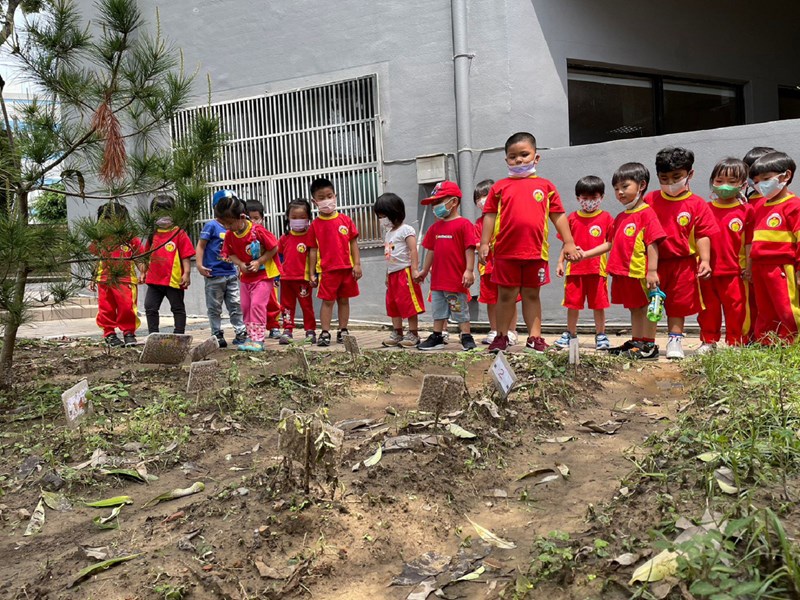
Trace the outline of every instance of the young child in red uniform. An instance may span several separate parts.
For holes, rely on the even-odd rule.
[[[541,335],[541,314],[540,287],[549,283],[548,250],[548,219],[552,222],[563,239],[565,257],[572,258],[575,254],[575,246],[558,192],[551,182],[536,175],[537,153],[535,136],[526,132],[519,132],[511,136],[505,143],[505,158],[509,171],[509,177],[498,182],[492,187],[484,207],[483,233],[480,243],[480,260],[485,264],[493,239],[494,263],[491,279],[498,285],[497,320],[498,333],[488,350],[496,353],[509,347],[508,328],[518,295],[522,295],[523,316],[528,330],[527,348],[542,352],[548,347]]]
[[[89,250],[101,259],[97,265],[94,278],[89,285],[89,290],[98,292],[98,312],[95,323],[103,330],[104,341],[111,347],[132,346],[137,343],[135,332],[140,323],[137,310],[138,282],[134,257],[140,256],[143,252],[142,242],[136,237],[120,245],[118,237],[110,235],[98,245],[93,244]],[[128,212],[125,206],[116,202],[110,202],[99,207],[97,215],[98,222],[111,223],[128,220]],[[123,333],[123,341],[118,338],[116,332],[117,327]]]
[[[496,308],[498,297],[498,285],[491,281],[491,276],[493,269],[493,254],[490,243],[490,250],[484,265],[480,260],[478,265],[479,283],[479,291],[478,302],[486,305],[490,330],[487,336],[481,341],[489,346],[497,336],[496,313]],[[483,211],[489,192],[495,181],[487,178],[476,185],[473,196],[478,214],[475,224],[476,240],[480,242],[483,230]],[[516,330],[518,316],[516,306],[508,326],[509,345],[514,346],[518,340]],[[518,295],[517,302],[522,299]]]
[[[666,294],[665,309],[668,319],[669,335],[666,354],[667,359],[684,359],[682,342],[685,318],[700,312],[702,307],[698,279],[707,279],[711,274],[711,238],[720,232],[708,206],[704,200],[690,191],[689,183],[693,175],[694,153],[683,148],[668,147],[658,152],[656,158],[656,169],[661,189],[648,194],[645,201],[656,213],[668,238],[659,246],[659,277],[661,290]]]
[[[712,171],[710,179],[713,195],[710,205],[711,211],[721,231],[712,241],[711,266],[712,276],[699,282],[704,306],[698,316],[701,344],[697,352],[703,354],[713,351],[721,337],[721,330],[724,312],[727,346],[739,346],[749,341],[751,326],[748,283],[742,276],[746,263],[745,240],[745,226],[751,222],[753,206],[744,202],[744,188],[749,170],[743,161],[735,158],[726,158],[719,162]]]
[[[608,295],[606,267],[607,259],[606,254],[578,263],[565,262],[563,249],[558,258],[557,275],[565,278],[565,293],[562,305],[567,308],[567,329],[555,343],[558,348],[564,349],[569,347],[571,339],[577,339],[577,326],[580,312],[584,307],[584,301],[593,312],[595,327],[595,348],[604,351],[610,349],[610,343],[605,331],[605,309],[610,306]],[[600,209],[606,186],[598,176],[585,176],[576,183],[575,192],[581,209],[569,215],[568,221],[576,246],[586,251],[610,240],[613,217],[607,212]]]
[[[621,355],[636,359],[657,359],[659,350],[655,342],[656,324],[647,320],[648,292],[659,286],[659,243],[667,237],[655,213],[643,200],[650,178],[649,170],[640,163],[626,163],[617,169],[612,178],[612,183],[617,197],[625,210],[613,220],[610,239],[585,252],[579,251],[581,259],[598,257],[610,251],[606,271],[612,275],[611,303],[622,305],[630,311],[631,319],[632,339],[617,347],[608,349],[610,354]]]
[[[268,260],[265,266],[268,276],[272,281],[273,286],[267,307],[267,316],[266,325],[269,339],[278,339],[281,337],[279,320],[281,313],[281,307],[278,295],[278,290],[281,277],[280,262],[277,257],[273,257],[272,259]],[[247,213],[250,221],[263,227],[264,225],[264,206],[260,201],[254,200],[248,200],[246,203]],[[272,232],[267,229],[267,233],[271,236],[276,244],[278,241]]]
[[[443,181],[435,186],[431,195],[422,201],[423,205],[431,205],[436,219],[426,233],[421,245],[427,250],[422,268],[417,279],[420,284],[431,272],[431,301],[434,324],[432,334],[417,346],[421,351],[442,350],[445,344],[443,332],[450,317],[459,324],[461,346],[466,351],[474,349],[476,345],[470,331],[469,288],[474,282],[474,268],[476,240],[474,226],[469,220],[460,216],[458,210],[462,194],[457,184],[450,181]]]
[[[419,275],[416,231],[409,225],[405,224],[405,204],[399,196],[387,192],[378,197],[373,207],[373,211],[378,218],[384,233],[384,254],[387,264],[386,287],[386,306],[387,314],[392,320],[393,330],[387,339],[381,343],[385,346],[416,347],[420,342],[418,327],[418,315],[425,312],[425,308],[421,289],[417,280]],[[408,333],[403,333],[403,319],[408,320]]]
[[[746,230],[746,242],[750,247],[748,268],[745,273],[752,278],[758,310],[755,326],[755,340],[763,344],[770,344],[773,334],[786,341],[795,341],[800,327],[800,301],[798,292],[800,261],[800,201],[788,188],[796,169],[795,161],[781,151],[765,155],[756,161],[750,169],[749,175],[753,179],[755,188],[763,198],[754,208],[752,223]]]
[[[174,319],[174,334],[185,334],[186,316],[184,300],[185,289],[190,285],[190,258],[195,255],[195,249],[187,233],[173,224],[173,220],[169,213],[174,209],[174,199],[166,195],[159,195],[152,200],[150,210],[156,218],[156,231],[151,234],[145,247],[145,253],[150,253],[144,280],[148,287],[145,299],[145,310],[149,333],[159,332],[159,310],[164,298],[168,299]]]
[[[775,148],[763,146],[756,146],[749,150],[742,159],[746,166],[748,171],[747,182],[747,188],[746,195],[748,203],[755,205],[756,202],[762,198],[761,194],[755,189],[753,181],[749,175],[749,170],[756,161],[767,154],[778,151]]]
[[[277,252],[277,242],[272,234],[260,225],[252,223],[248,218],[246,202],[234,196],[220,199],[215,209],[215,216],[228,231],[223,244],[223,254],[238,267],[240,275],[240,301],[248,339],[238,347],[240,351],[262,352],[265,336],[266,311],[273,283],[266,266],[273,259]]]
[[[311,284],[318,287],[318,296],[322,301],[320,318],[322,330],[317,342],[317,346],[329,346],[331,342],[330,330],[334,304],[337,306],[339,328],[336,339],[337,343],[342,343],[344,334],[348,333],[350,310],[349,298],[359,296],[358,279],[362,277],[357,227],[349,217],[337,211],[337,198],[332,182],[324,178],[318,178],[311,183],[311,192],[312,198],[319,212],[319,217],[315,219],[311,225],[311,243],[309,255],[311,264],[316,266],[311,275]]]
[[[289,231],[278,240],[278,252],[282,259],[282,273],[280,289],[280,298],[283,315],[284,332],[279,341],[283,346],[292,342],[296,307],[299,300],[303,316],[303,326],[305,330],[305,339],[312,344],[316,343],[316,323],[311,290],[311,272],[314,267],[309,261],[309,251],[311,240],[310,226],[311,208],[310,202],[302,197],[291,201],[287,207],[286,214],[289,224]]]

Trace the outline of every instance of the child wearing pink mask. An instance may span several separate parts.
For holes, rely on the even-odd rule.
[[[305,330],[305,339],[312,344],[316,343],[316,322],[311,291],[311,274],[315,268],[309,259],[311,236],[310,228],[311,206],[309,200],[299,197],[289,203],[286,213],[289,224],[289,232],[283,235],[278,242],[278,252],[282,259],[282,274],[280,292],[281,309],[283,313],[284,331],[278,343],[285,345],[292,343],[296,306],[299,301],[303,316],[303,326]]]

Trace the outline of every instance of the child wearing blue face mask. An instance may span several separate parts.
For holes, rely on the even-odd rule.
[[[445,181],[436,185],[431,195],[422,201],[422,205],[432,205],[437,220],[428,230],[421,245],[427,250],[423,267],[416,280],[419,284],[431,273],[431,297],[435,331],[417,347],[425,351],[444,349],[445,344],[443,333],[449,317],[458,322],[461,335],[461,343],[464,350],[474,349],[476,345],[470,331],[469,288],[474,282],[474,264],[477,241],[473,224],[458,214],[458,209],[462,195],[460,188],[453,182]]]

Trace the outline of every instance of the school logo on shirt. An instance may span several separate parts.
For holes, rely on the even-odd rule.
[[[772,213],[766,220],[766,224],[771,228],[775,228],[779,227],[782,223],[782,218],[780,214],[776,213]]]
[[[629,237],[633,237],[636,233],[636,225],[632,223],[629,223],[624,229],[624,234]]]
[[[601,236],[602,234],[602,228],[599,226],[595,225],[591,227],[590,226],[589,232],[592,237],[597,238]]]
[[[729,222],[728,226],[731,231],[736,232],[740,232],[743,228],[743,224],[742,220],[738,218],[734,218]]]
[[[174,242],[170,241],[164,246],[166,251],[171,253],[175,251],[176,250],[176,246]]]
[[[677,215],[676,220],[679,225],[683,227],[688,226],[691,221],[691,213],[683,211]]]
[[[343,235],[347,235],[349,234],[349,230],[347,226],[343,225],[341,225],[338,229],[339,233]]]
[[[535,201],[541,203],[544,199],[545,195],[543,191],[539,189],[538,189],[533,192],[533,197]]]
[[[298,253],[303,254],[306,252],[307,248],[306,244],[305,244],[301,242],[297,244],[296,249]]]

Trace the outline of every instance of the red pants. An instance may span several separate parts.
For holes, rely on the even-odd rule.
[[[755,341],[764,344],[770,344],[770,334],[776,335],[783,340],[792,341],[796,338],[800,325],[800,306],[794,265],[775,265],[754,263],[752,267],[752,277],[758,311],[755,327]]]
[[[658,274],[660,282],[660,288],[666,295],[664,305],[667,317],[685,317],[697,314],[702,310],[702,303],[697,275],[697,258],[693,256],[665,259],[659,259],[658,268]]]
[[[129,283],[117,283],[116,285],[97,283],[98,295],[98,312],[95,323],[103,330],[103,336],[105,337],[116,333],[116,328],[120,329],[123,334],[134,334],[140,323],[138,316],[137,298],[138,292],[137,286]]]
[[[704,309],[698,314],[698,322],[701,329],[700,338],[703,343],[717,343],[721,338],[721,329],[724,312],[724,317],[726,333],[726,344],[730,346],[741,345],[748,342],[752,327],[748,285],[739,275],[716,275],[704,280],[700,280],[700,288]]]
[[[316,323],[313,304],[313,299],[309,282],[297,280],[288,281],[282,279],[280,287],[281,291],[280,297],[283,314],[284,331],[292,331],[295,325],[294,321],[297,301],[299,301],[303,314],[303,326],[306,331],[314,331],[316,328]]]
[[[273,280],[273,288],[267,306],[267,318],[266,325],[268,330],[280,328],[279,318],[282,312],[278,297],[278,291],[275,285],[275,280]]]

